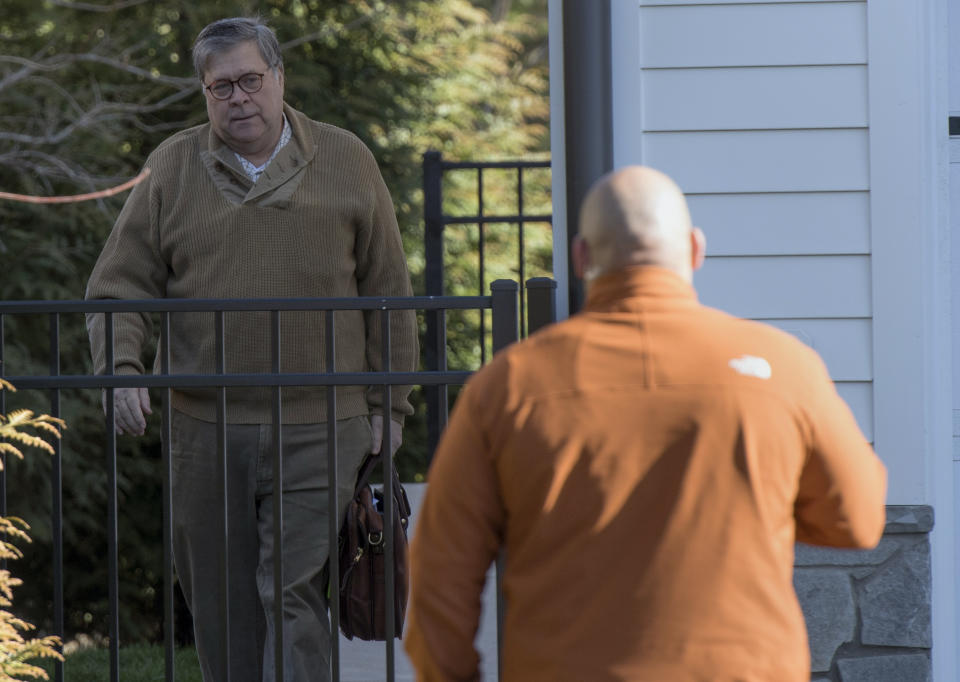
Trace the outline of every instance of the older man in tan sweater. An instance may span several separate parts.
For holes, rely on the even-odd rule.
[[[202,30],[192,50],[210,122],[176,134],[161,144],[146,161],[152,175],[133,191],[119,217],[89,280],[88,299],[408,296],[411,288],[392,201],[371,152],[351,133],[311,119],[283,103],[284,70],[275,34],[258,20],[226,18]],[[230,680],[254,682],[273,678],[272,406],[269,389],[230,390],[226,408],[228,464],[230,623],[220,622],[218,603],[223,502],[217,498],[216,415],[213,389],[173,390],[171,435],[174,507],[174,555],[178,577],[192,611],[204,680],[218,682],[228,678],[217,649],[222,628],[229,627]],[[327,680],[330,636],[323,569],[328,556],[325,388],[291,388],[283,390],[285,677],[298,681]],[[338,387],[336,407],[340,501],[345,505],[365,453],[380,451],[384,414],[393,418],[391,453],[399,446],[403,417],[412,412],[406,387],[395,388],[391,405],[384,405],[380,392],[364,386]],[[230,313],[225,316],[226,372],[259,373],[271,370],[269,315],[262,313]],[[215,372],[216,340],[212,314],[172,314],[169,354],[173,373]],[[336,370],[354,372],[381,369],[380,320],[357,310],[335,313]],[[281,319],[283,372],[327,372],[323,313],[284,312]],[[152,332],[147,315],[116,315],[114,370],[117,374],[143,374],[142,350]],[[417,359],[416,321],[413,311],[392,312],[391,370],[415,371]],[[151,406],[146,389],[116,389],[117,431],[142,435]],[[96,371],[105,371],[104,317],[92,314],[88,321]]]
[[[784,332],[699,305],[690,282],[704,255],[704,235],[692,226],[682,193],[669,178],[649,168],[631,167],[602,178],[584,203],[573,261],[588,290],[584,311],[504,351],[471,379],[459,398],[431,467],[411,553],[412,585],[405,642],[421,682],[479,679],[479,660],[473,646],[485,573],[499,550],[505,550],[502,679],[508,682],[734,682],[807,682],[810,672],[804,620],[792,586],[794,541],[863,549],[877,543],[884,527],[886,471],[861,433],[815,352]]]

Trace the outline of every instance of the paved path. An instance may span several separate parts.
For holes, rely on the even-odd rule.
[[[365,642],[358,640],[349,641],[341,635],[340,642],[341,666],[341,682],[381,682],[386,679],[386,644],[382,642]],[[487,584],[483,597],[483,611],[476,645],[482,657],[483,680],[492,682],[496,680],[496,614],[493,570],[487,575]],[[405,682],[414,680],[412,669],[404,651],[401,640],[395,640],[395,681]],[[412,507],[412,514],[409,532],[411,538],[416,529],[416,522],[425,484],[404,484]]]

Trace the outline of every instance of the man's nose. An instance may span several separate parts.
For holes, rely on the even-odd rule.
[[[246,92],[236,83],[233,88],[229,101],[232,104],[242,104],[249,100],[249,93]]]

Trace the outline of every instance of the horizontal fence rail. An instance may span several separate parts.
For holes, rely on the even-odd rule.
[[[0,302],[0,375],[18,388],[49,391],[51,415],[60,417],[62,389],[102,389],[105,394],[105,461],[109,493],[107,501],[109,636],[110,681],[118,681],[120,639],[118,574],[117,438],[114,427],[113,393],[124,386],[163,389],[162,420],[163,618],[165,681],[174,681],[174,577],[172,551],[173,523],[172,465],[170,452],[171,392],[179,388],[208,387],[216,390],[217,460],[223,485],[213,493],[222,506],[221,587],[219,594],[220,641],[216,655],[230,680],[230,605],[226,594],[230,575],[227,496],[226,389],[230,387],[272,387],[273,463],[274,598],[273,619],[274,672],[277,680],[285,680],[283,604],[283,474],[282,405],[284,387],[325,386],[327,400],[330,575],[331,652],[332,680],[340,680],[339,621],[339,573],[333,539],[338,535],[336,399],[338,386],[380,386],[388,407],[393,385],[447,386],[463,384],[472,372],[443,370],[390,372],[390,311],[421,310],[441,316],[450,309],[491,309],[494,352],[519,339],[518,287],[515,282],[500,279],[491,285],[491,296],[454,296],[269,299],[179,299]],[[60,316],[68,314],[103,313],[106,321],[107,367],[113,367],[114,315],[118,313],[159,313],[160,374],[137,376],[121,375],[62,374],[60,364]],[[280,318],[285,311],[329,312],[325,319],[326,367],[335,367],[336,310],[380,311],[384,372],[350,372],[284,373],[280,364],[281,347]],[[225,371],[224,313],[240,311],[270,312],[271,344],[263,352],[271,358],[269,374],[232,374]],[[216,317],[217,366],[208,374],[172,374],[170,358],[170,316],[177,312],[208,313]],[[49,375],[9,373],[5,359],[5,320],[19,315],[47,315],[50,324]],[[53,611],[54,635],[64,637],[64,606],[62,448],[57,441],[52,470]],[[555,320],[555,281],[530,280],[531,329]],[[395,640],[390,636],[385,643],[386,680],[395,678]],[[393,629],[393,574],[386,577],[388,637]],[[395,543],[390,522],[386,523],[387,566],[391,566]],[[0,473],[0,514],[7,514],[6,471]],[[391,457],[383,457],[383,480],[389,482],[394,464]],[[383,444],[389,449],[391,420],[384,418]],[[56,663],[55,680],[63,682],[64,663]],[[0,414],[7,409],[6,391],[0,391]],[[386,519],[390,519],[392,495],[385,495]]]

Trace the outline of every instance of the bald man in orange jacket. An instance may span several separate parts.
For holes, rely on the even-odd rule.
[[[583,312],[507,349],[471,378],[460,396],[432,464],[411,551],[412,584],[405,644],[421,682],[479,679],[480,660],[473,646],[486,571],[501,548],[506,552],[503,588],[506,603],[501,679],[511,682],[695,681],[806,682],[811,674],[805,624],[792,584],[794,541],[837,547],[870,548],[880,540],[885,520],[886,470],[862,434],[815,352],[788,334],[698,304],[691,274],[703,262],[705,237],[691,222],[682,192],[667,176],[646,167],[629,167],[601,178],[585,199],[573,255],[577,274],[586,281],[587,299]]]

